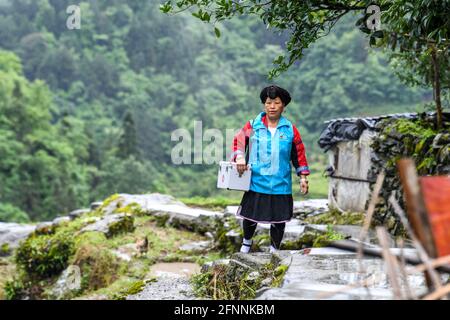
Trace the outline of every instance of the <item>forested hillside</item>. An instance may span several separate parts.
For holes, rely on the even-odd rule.
[[[12,221],[45,220],[114,193],[165,192],[178,197],[231,195],[215,189],[217,165],[172,165],[171,150],[176,143],[171,140],[171,132],[179,127],[193,131],[194,120],[203,121],[203,128],[237,129],[261,110],[259,93],[263,86],[273,82],[289,90],[293,99],[286,111],[286,116],[300,128],[313,171],[319,176],[324,167],[324,157],[316,145],[324,120],[337,117],[415,111],[426,101],[431,100],[431,90],[405,87],[393,73],[383,53],[370,51],[366,39],[354,25],[355,18],[347,17],[327,36],[310,48],[302,60],[277,79],[268,80],[267,75],[272,66],[272,61],[286,41],[286,37],[268,31],[259,21],[246,18],[236,19],[220,26],[221,36],[217,38],[212,27],[199,21],[186,12],[180,15],[168,16],[159,11],[159,1],[133,1],[117,0],[81,1],[81,30],[69,30],[66,26],[68,0],[0,0],[0,220]]]

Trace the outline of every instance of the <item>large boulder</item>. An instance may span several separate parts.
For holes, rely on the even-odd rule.
[[[195,232],[204,233],[210,231],[213,226],[214,217],[222,217],[224,213],[195,208],[191,208],[171,196],[157,193],[151,194],[138,195],[122,194],[118,194],[111,197],[105,201],[101,209],[105,215],[110,215],[119,212],[135,212],[136,210],[140,213],[154,216],[158,218],[162,225],[169,225],[177,228],[190,230]]]
[[[0,222],[0,248],[4,248],[5,254],[13,249],[17,248],[22,240],[26,239],[31,233],[35,231],[36,226],[27,224],[8,223]]]
[[[81,232],[87,232],[91,231],[104,233],[108,238],[124,232],[130,232],[134,231],[134,218],[132,215],[124,214],[114,214],[110,215],[106,215],[99,220],[81,229]]]
[[[185,204],[180,201],[176,200],[173,196],[157,193],[152,193],[150,194],[143,194],[139,195],[127,194],[116,194],[105,200],[100,208],[106,214],[112,214],[116,213],[117,209],[123,208],[132,205],[137,205],[142,211],[150,213],[158,209],[158,205],[174,205],[188,208]]]

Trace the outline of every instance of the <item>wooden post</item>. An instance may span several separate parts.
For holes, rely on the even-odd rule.
[[[414,232],[417,237],[426,251],[429,257],[433,258],[437,258],[437,252],[430,223],[427,217],[426,208],[421,194],[419,181],[414,162],[412,159],[407,158],[401,159],[397,162],[400,179],[403,187],[407,213]],[[425,276],[428,288],[431,291],[435,289],[429,273],[425,271]]]
[[[430,257],[435,258],[437,257],[437,253],[430,223],[427,217],[426,209],[420,189],[419,179],[416,170],[415,165],[412,159],[402,159],[397,162],[401,182],[403,187],[407,211],[408,216],[416,236],[422,244]]]

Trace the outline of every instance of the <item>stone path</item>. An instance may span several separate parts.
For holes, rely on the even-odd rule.
[[[177,275],[171,274],[173,275],[162,275],[158,277],[157,281],[147,284],[143,290],[137,294],[128,296],[126,299],[129,300],[195,300],[196,298],[194,294],[188,278],[187,276]]]
[[[347,300],[378,299],[392,299],[394,298],[384,270],[384,261],[379,258],[363,257],[362,264],[368,273],[358,273],[359,265],[355,254],[345,251],[333,248],[312,248],[309,254],[305,254],[301,251],[291,251],[290,265],[285,275],[284,280],[280,288],[272,288],[264,291],[256,298],[262,300],[267,300],[289,299],[293,300],[314,299],[343,299]],[[378,282],[369,286],[369,290],[360,287],[333,295],[325,295],[341,290],[349,285],[366,278],[370,275],[375,275]],[[424,277],[420,274],[408,277],[408,281],[412,291],[417,294],[424,293],[426,289]]]

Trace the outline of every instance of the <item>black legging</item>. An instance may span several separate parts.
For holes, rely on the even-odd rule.
[[[271,245],[277,249],[279,249],[281,244],[282,239],[284,234],[285,227],[285,223],[273,223],[270,228],[271,244]],[[257,225],[257,223],[244,218],[243,223],[244,238],[248,240],[252,238],[255,232]]]

